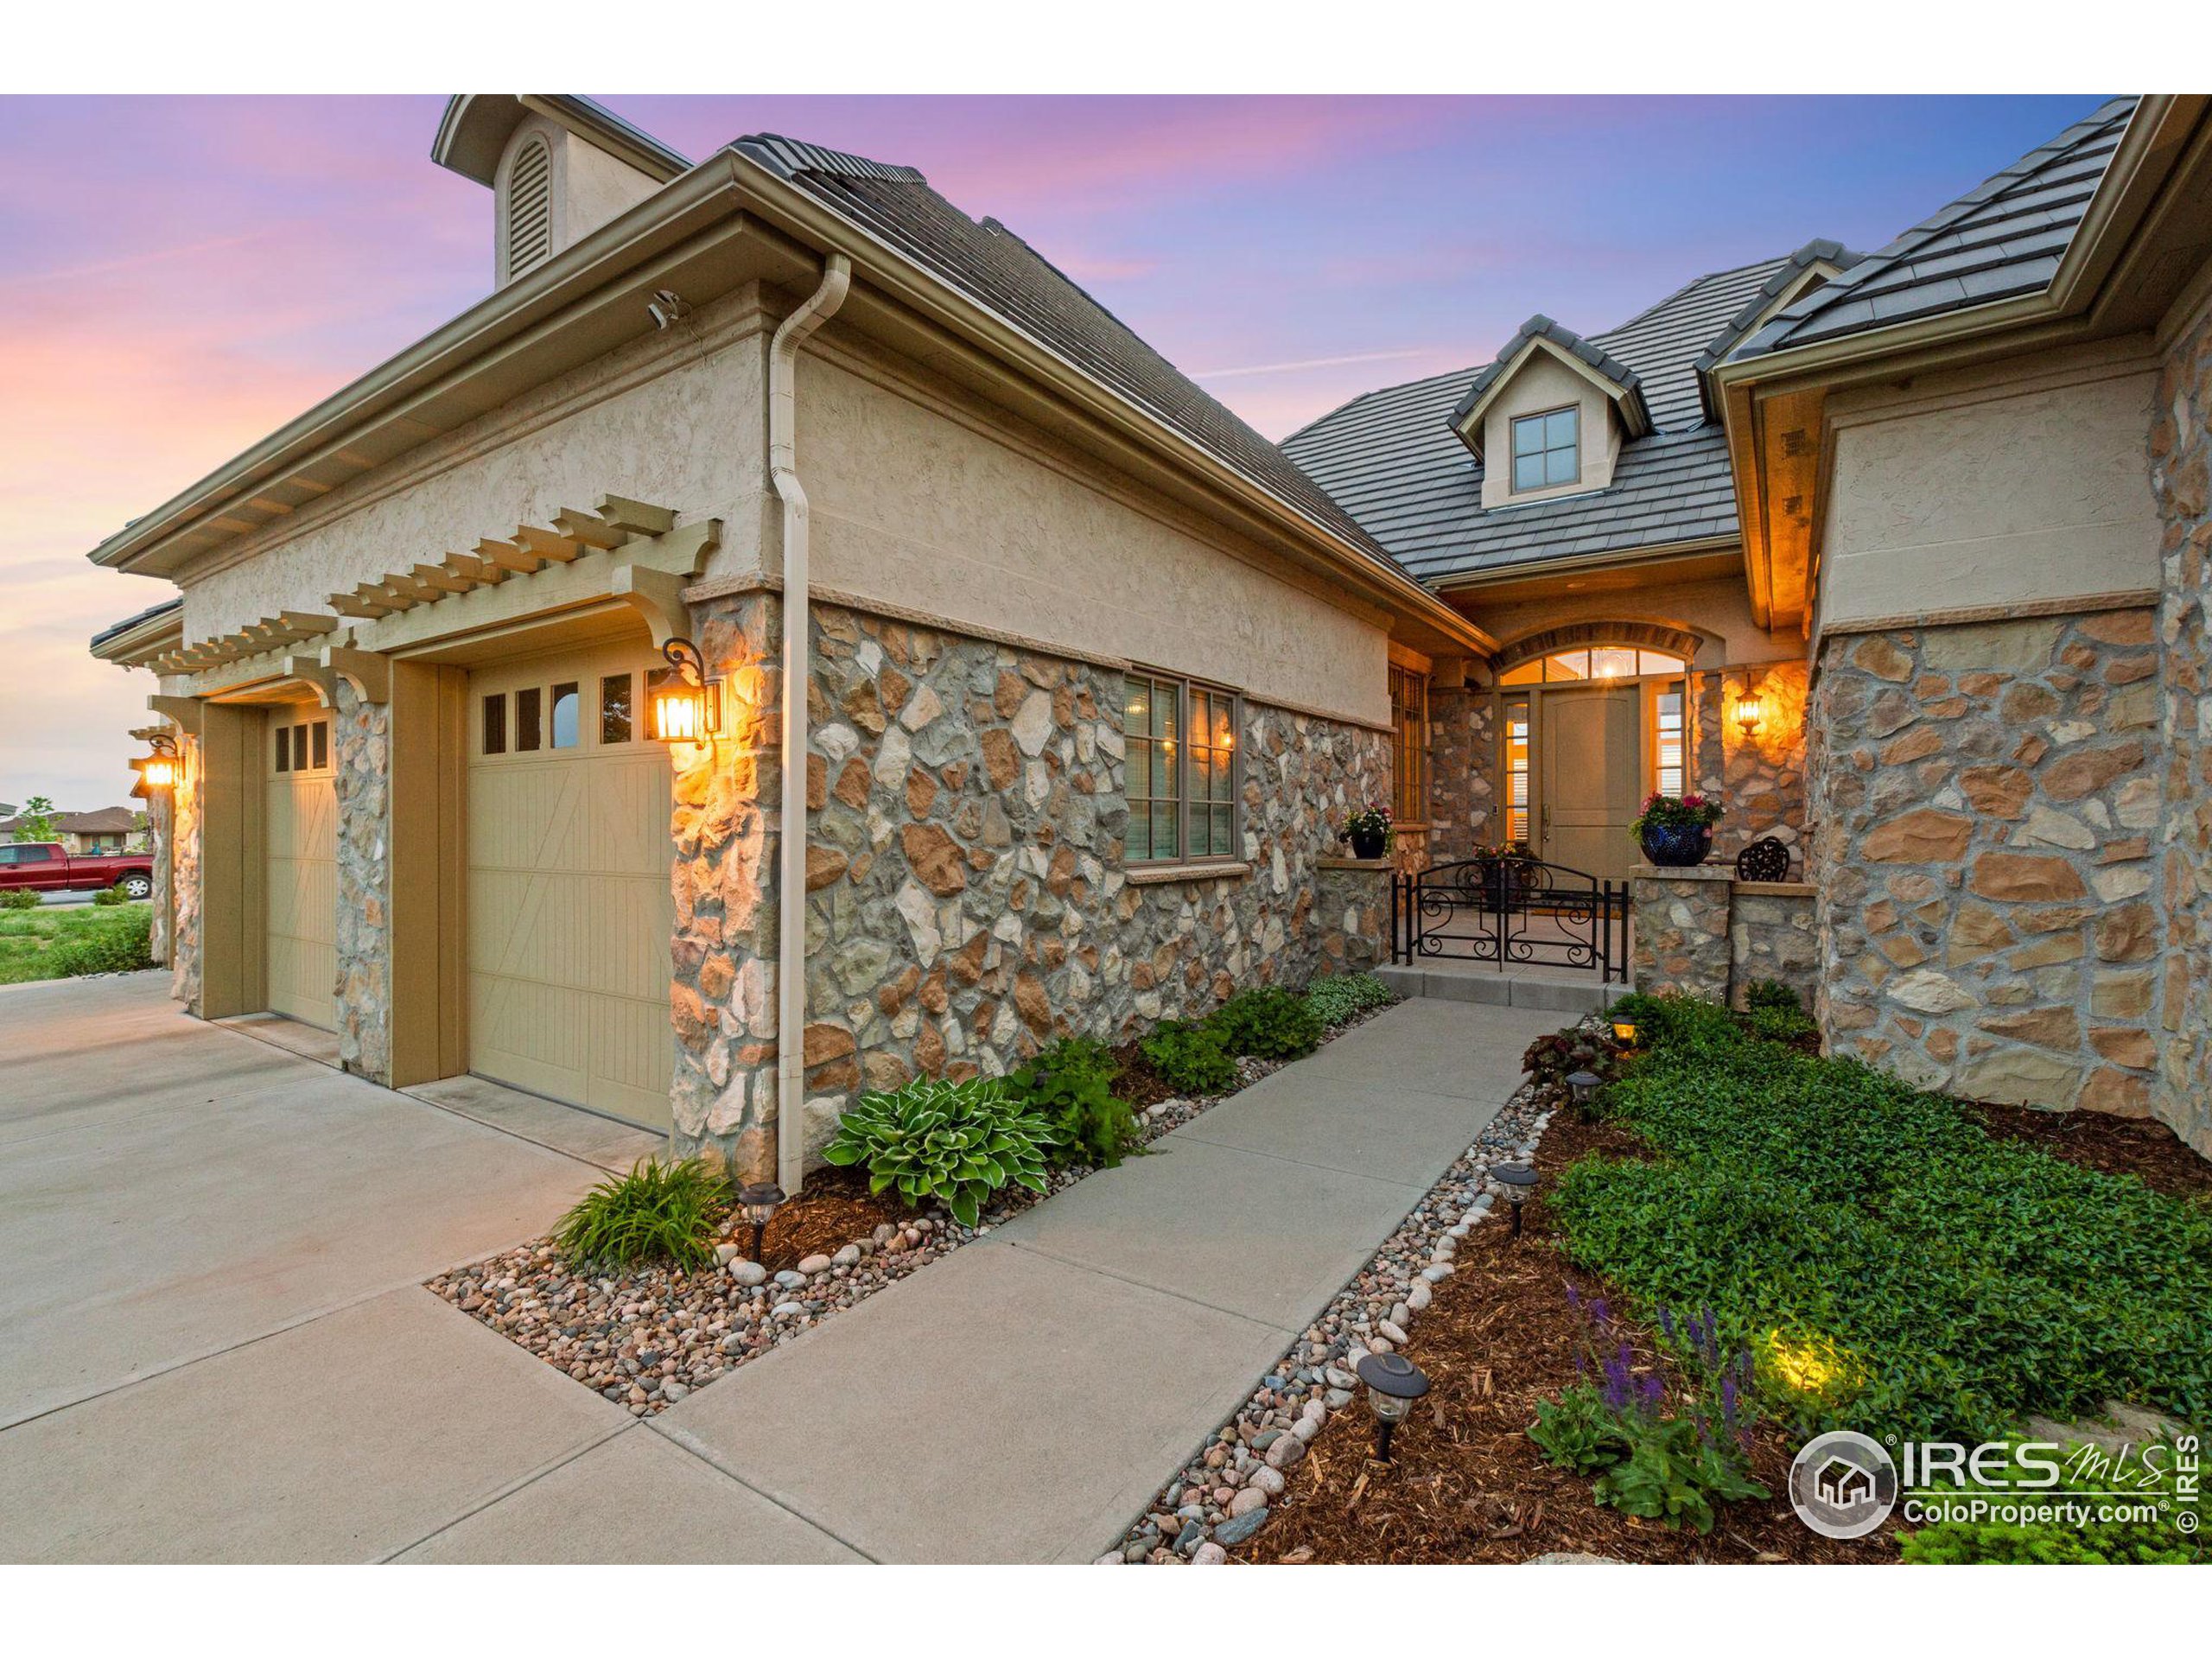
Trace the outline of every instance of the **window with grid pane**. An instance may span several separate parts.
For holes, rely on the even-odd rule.
[[[1235,745],[1232,695],[1195,685],[1187,690],[1188,716],[1185,738],[1189,768],[1189,811],[1188,855],[1195,858],[1235,856],[1233,840]]]
[[[1512,487],[1515,492],[1542,489],[1579,481],[1579,410],[1573,407],[1516,417],[1511,422]]]
[[[1163,676],[1134,672],[1125,682],[1126,790],[1130,810],[1124,858],[1132,862],[1237,857],[1236,789],[1241,700],[1233,692]]]
[[[1125,700],[1126,772],[1130,823],[1126,840],[1127,857],[1133,861],[1179,857],[1179,777],[1175,738],[1179,689],[1178,683],[1132,674],[1127,680]]]
[[[1394,750],[1394,818],[1402,825],[1426,822],[1427,754],[1427,677],[1413,671],[1393,666],[1389,671],[1389,686],[1392,705]]]

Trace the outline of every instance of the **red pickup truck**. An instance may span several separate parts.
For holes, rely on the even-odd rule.
[[[125,853],[72,857],[61,843],[48,842],[0,842],[0,889],[23,888],[54,891],[83,891],[118,887],[130,899],[145,899],[152,893],[152,860],[148,853]]]

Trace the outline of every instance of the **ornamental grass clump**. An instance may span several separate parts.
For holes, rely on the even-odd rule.
[[[627,1176],[612,1177],[595,1186],[563,1217],[553,1234],[556,1245],[574,1264],[624,1270],[665,1261],[688,1271],[711,1264],[717,1224],[731,1197],[726,1179],[696,1158],[668,1163],[650,1157],[637,1163]]]
[[[1838,1428],[1923,1439],[1995,1440],[2028,1412],[2068,1420],[2120,1398],[2203,1424],[2212,1413],[2212,1203],[2158,1194],[2135,1179],[2075,1166],[2024,1142],[1990,1135],[1958,1102],[1923,1092],[1856,1061],[1824,1058],[1754,1039],[1726,1009],[1684,998],[1626,998],[1641,1043],[1606,1091],[1607,1118],[1647,1143],[1649,1158],[1586,1157],[1564,1172],[1549,1200],[1570,1256],[1644,1306],[1711,1307],[1725,1342],[1757,1351],[1764,1397],[1806,1432]]]
[[[1026,1110],[1001,1079],[975,1078],[963,1081],[918,1080],[894,1091],[868,1092],[840,1118],[836,1135],[823,1152],[826,1161],[837,1166],[862,1165],[868,1169],[872,1196],[894,1190],[909,1208],[940,1202],[961,1225],[973,1228],[989,1197],[1011,1181],[1044,1193],[1046,1154],[1054,1140],[1053,1124],[1041,1113]]]

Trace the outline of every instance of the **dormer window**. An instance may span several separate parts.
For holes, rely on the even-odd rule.
[[[1569,407],[1515,417],[1511,422],[1512,488],[1516,493],[1546,489],[1579,482],[1580,473],[1578,408]]]

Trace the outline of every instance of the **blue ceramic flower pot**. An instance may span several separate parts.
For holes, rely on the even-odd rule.
[[[1685,826],[1650,826],[1644,827],[1640,835],[1640,844],[1649,862],[1658,867],[1685,868],[1702,864],[1711,850],[1713,833],[1711,825]]]

